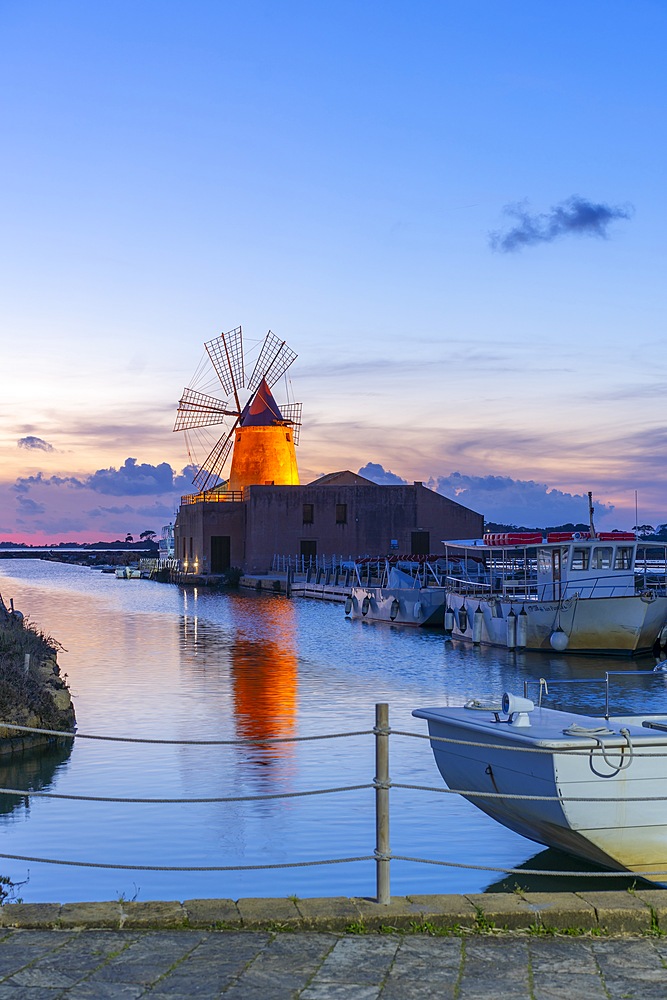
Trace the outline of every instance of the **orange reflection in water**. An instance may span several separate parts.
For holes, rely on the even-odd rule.
[[[298,664],[295,643],[295,609],[289,600],[276,598],[260,601],[256,623],[261,628],[260,634],[250,635],[240,629],[231,648],[231,673],[237,733],[239,738],[263,740],[272,737],[285,737],[294,735],[296,727],[298,679]],[[272,756],[284,756],[291,753],[293,744],[278,744],[271,745]]]

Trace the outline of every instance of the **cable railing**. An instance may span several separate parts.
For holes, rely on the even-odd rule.
[[[376,901],[383,906],[391,900],[391,862],[398,861],[512,875],[534,875],[577,878],[651,877],[667,876],[667,871],[572,871],[519,868],[467,863],[461,861],[418,857],[392,852],[390,845],[390,791],[395,789],[464,797],[468,800],[559,803],[667,802],[667,795],[623,796],[601,796],[529,794],[423,785],[391,780],[388,754],[391,738],[428,740],[432,746],[451,745],[524,754],[605,757],[605,751],[623,756],[627,746],[606,747],[599,742],[593,746],[541,747],[491,743],[390,728],[388,703],[378,703],[375,707],[375,725],[369,729],[301,736],[230,739],[198,739],[178,740],[54,730],[0,722],[0,727],[26,734],[51,736],[60,740],[97,740],[116,743],[167,745],[201,747],[268,746],[280,743],[297,743],[373,736],[375,745],[375,776],[366,782],[296,791],[231,796],[143,797],[74,794],[51,791],[0,787],[0,795],[19,797],[26,801],[36,798],[86,802],[140,805],[235,803],[300,798],[367,790],[375,791],[375,845],[372,852],[360,855],[244,865],[152,865],[28,856],[0,852],[1,859],[70,867],[153,872],[246,872],[337,865],[358,862],[374,862],[376,875]],[[629,745],[630,761],[647,757],[667,757],[667,746],[660,752]],[[541,679],[540,692],[547,685]]]

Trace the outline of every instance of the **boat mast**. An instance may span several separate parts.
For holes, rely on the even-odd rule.
[[[588,493],[589,511],[589,515],[590,533],[591,539],[595,539],[597,537],[596,535],[593,518],[594,513],[594,509],[592,501],[592,493],[590,490]]]

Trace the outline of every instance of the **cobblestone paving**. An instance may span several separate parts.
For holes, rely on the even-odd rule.
[[[11,930],[0,936],[0,1000],[133,1000],[138,997],[159,1000],[195,1000],[222,997],[235,1000],[450,1000],[664,1000],[667,995],[667,941],[660,938],[618,937],[547,937],[513,934],[436,937],[390,934],[352,936],[336,933],[298,933],[182,931],[65,931]]]

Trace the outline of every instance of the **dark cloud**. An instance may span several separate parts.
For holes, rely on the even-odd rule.
[[[53,452],[54,450],[53,446],[41,438],[30,435],[17,440],[17,447],[32,450],[39,450],[47,452]]]
[[[74,477],[60,477],[55,475],[46,477],[40,472],[33,476],[23,477],[18,477],[13,487],[16,492],[23,493],[27,493],[32,487],[39,486],[64,486],[76,489],[80,489],[85,487],[85,482]]]
[[[633,206],[611,206],[601,203],[594,203],[575,195],[553,207],[547,213],[529,214],[525,203],[505,206],[504,213],[517,220],[517,224],[505,231],[497,231],[489,234],[489,242],[492,250],[504,253],[516,252],[527,246],[551,242],[565,235],[585,235],[606,238],[608,225],[614,220],[632,218]]]
[[[17,496],[18,514],[25,516],[34,516],[43,514],[46,510],[46,506],[43,504],[23,496]]]
[[[148,464],[137,464],[136,458],[128,458],[120,469],[112,468],[98,470],[86,479],[86,486],[96,492],[107,495],[120,496],[162,494],[174,491],[174,472],[167,462],[155,466]]]
[[[433,477],[424,484],[444,496],[484,515],[486,520],[509,524],[540,527],[562,523],[586,521],[588,517],[588,500],[586,496],[567,493],[532,480],[524,481],[501,476],[472,476],[455,472],[445,476]],[[383,485],[396,485],[405,484],[406,480],[374,463],[369,463],[359,470],[359,474]],[[615,506],[605,503],[595,503],[596,513],[600,516],[612,513]]]
[[[380,485],[406,485],[407,481],[389,470],[385,470],[380,464],[370,462],[358,470],[358,474]]]
[[[428,485],[439,493],[481,513],[489,520],[532,527],[571,522],[587,521],[588,516],[588,499],[583,495],[572,494],[551,488],[546,484],[530,480],[526,481],[499,476],[470,476],[457,472],[444,476],[439,476],[430,480]],[[614,510],[614,505],[596,502],[595,507],[598,515],[609,514]]]
[[[182,469],[181,475],[174,475],[174,489],[179,491],[184,490],[191,490],[194,478],[199,470],[199,467],[191,464]]]

